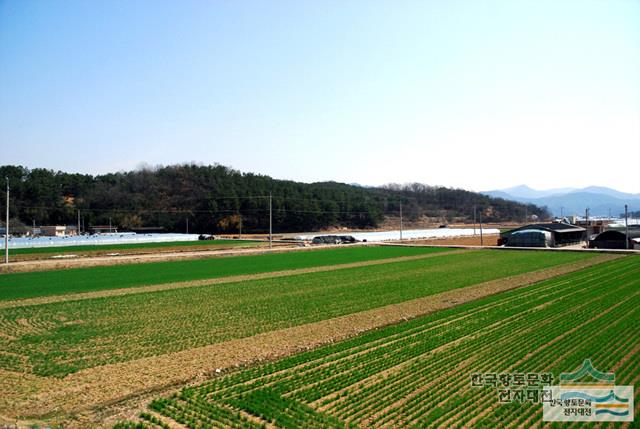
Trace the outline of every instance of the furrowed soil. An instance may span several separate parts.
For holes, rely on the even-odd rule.
[[[482,241],[479,235],[467,237],[451,237],[435,239],[419,240],[412,240],[408,241],[409,244],[432,245],[441,245],[446,246],[453,245],[476,246],[496,246],[500,237],[501,236],[498,234],[483,235]]]

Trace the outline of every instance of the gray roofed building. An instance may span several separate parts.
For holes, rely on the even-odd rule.
[[[542,223],[526,225],[503,233],[501,238],[503,243],[507,246],[512,247],[558,247],[578,244],[585,240],[586,231],[584,228],[565,223]]]
[[[626,242],[627,238],[626,229],[610,229],[599,234],[589,241],[589,248],[608,249],[634,249],[640,239],[640,228],[631,227],[628,231],[628,245]]]

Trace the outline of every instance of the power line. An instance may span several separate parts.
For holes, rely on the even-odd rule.
[[[209,213],[213,214],[218,213],[237,213],[240,209],[209,210],[195,209],[191,210],[183,209],[167,209],[163,210],[155,209],[109,209],[87,208],[81,208],[80,211],[85,212],[124,213],[166,213],[170,214],[191,213]],[[41,210],[53,211],[72,210],[71,208],[49,207],[45,207],[19,206],[18,209]],[[254,208],[250,209],[242,209],[243,212],[252,212],[267,211],[269,208]]]
[[[288,209],[274,209],[274,211],[279,212],[303,213],[314,214],[330,214],[328,213],[337,214],[370,214],[370,212],[364,211],[350,211],[328,210],[308,210]],[[383,214],[396,213],[394,212],[386,212]]]

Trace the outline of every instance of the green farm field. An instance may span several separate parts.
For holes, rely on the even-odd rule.
[[[64,301],[48,304],[0,309],[0,329],[10,340],[0,337],[1,350],[11,350],[11,357],[0,351],[0,367],[47,376],[61,377],[81,369],[187,349],[340,316],[439,293],[495,279],[531,271],[552,265],[575,261],[589,256],[577,253],[554,254],[535,252],[482,251],[443,255],[434,258],[289,276],[281,278],[247,281],[92,299]],[[304,256],[306,262],[311,254],[302,252],[297,254],[267,255],[291,262],[292,256]],[[370,248],[364,250],[402,253],[410,248]],[[323,250],[317,252],[324,257],[334,257],[344,252]],[[236,263],[232,257],[210,261]],[[353,257],[367,254],[346,252]],[[96,279],[104,280],[105,274],[101,273]],[[157,273],[156,269],[148,269],[144,272]],[[46,274],[65,274],[61,271]],[[184,276],[188,271],[180,269]]]
[[[474,295],[475,286],[500,282],[507,291],[511,280],[516,286],[530,284],[526,278],[549,278],[592,265],[599,267],[612,257],[585,252],[559,252],[480,250],[386,246],[361,246],[255,255],[0,275],[0,376],[9,381],[10,390],[0,401],[0,424],[3,416],[28,417],[48,416],[44,423],[74,421],[74,410],[93,404],[94,409],[161,388],[168,379],[174,383],[203,375],[208,361],[251,362],[254,348],[245,346],[255,338],[263,338],[255,352],[265,356],[279,355],[269,339],[285,338],[286,354],[336,338],[349,338],[357,333],[402,320],[404,312],[386,308],[416,302],[441,302],[446,308],[493,293],[488,288]],[[352,330],[351,323],[341,319],[353,316],[367,321],[360,330],[341,336],[342,331]],[[605,266],[627,271],[638,259],[629,257]],[[270,392],[257,392],[276,401],[281,401]],[[310,340],[328,331],[328,339]],[[214,406],[229,407],[243,407],[225,402]],[[454,310],[446,309],[427,317],[434,317]],[[190,360],[193,353],[192,367],[179,364]],[[555,287],[576,281],[571,277]],[[403,323],[387,329],[402,329]],[[288,339],[292,328],[298,333]]]
[[[0,301],[95,291],[207,279],[211,279],[237,275],[244,275],[321,266],[327,266],[391,258],[446,252],[450,249],[407,247],[367,247],[348,247],[333,249],[310,250],[280,254],[269,254],[220,257],[192,260],[121,265],[23,273],[15,273],[0,275]]]
[[[270,363],[232,372],[196,386],[186,388],[174,395],[153,400],[137,423],[155,428],[159,418],[191,428],[210,427],[261,427],[265,424],[286,428],[367,427],[487,427],[542,427],[542,404],[529,402],[499,403],[496,387],[471,387],[471,373],[548,373],[557,374],[577,370],[586,358],[602,371],[615,371],[616,385],[637,385],[640,380],[640,336],[640,257],[627,257],[532,285],[485,298],[403,323],[369,332],[352,339]],[[640,390],[636,388],[634,401],[638,401]],[[640,414],[636,406],[635,419],[637,423]]]

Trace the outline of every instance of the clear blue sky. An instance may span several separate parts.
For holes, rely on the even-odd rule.
[[[368,1],[70,1],[0,0],[0,163],[94,173],[131,169],[142,164],[169,164],[181,162],[218,163],[279,178],[307,181],[333,180],[371,184],[414,181],[480,190],[506,187],[522,183],[539,188],[600,185],[640,193],[640,0]]]

